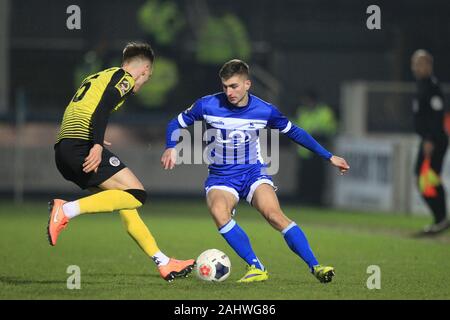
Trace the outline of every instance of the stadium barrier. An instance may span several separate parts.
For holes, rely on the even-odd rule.
[[[335,142],[335,153],[341,155],[348,160],[351,168],[345,180],[332,173],[332,202],[336,207],[372,211],[380,211],[399,212],[411,214],[428,214],[415,184],[414,169],[418,148],[419,139],[414,132],[413,123],[412,103],[416,90],[416,85],[412,82],[384,82],[352,81],[344,83],[341,87],[341,126],[340,135]],[[447,156],[444,162],[442,176],[444,184],[450,187],[450,160]],[[450,84],[441,84],[442,90],[447,102],[450,102]],[[447,200],[450,201],[450,193],[447,191]]]
[[[7,194],[17,193],[15,199],[23,199],[27,193],[52,194],[72,194],[79,193],[78,187],[67,181],[60,175],[55,166],[53,146],[43,147],[36,147],[24,146],[19,148],[11,146],[1,146],[0,151],[0,177],[0,193]],[[127,166],[129,166],[151,194],[198,196],[204,196],[203,186],[207,173],[207,164],[202,164],[177,166],[174,170],[163,170],[160,164],[160,160],[164,147],[155,145],[150,148],[134,147],[120,147],[111,148]],[[297,157],[294,148],[280,148],[280,170],[274,177],[274,181],[279,187],[278,193],[283,196],[294,197],[297,188],[296,175],[291,174],[297,170]]]

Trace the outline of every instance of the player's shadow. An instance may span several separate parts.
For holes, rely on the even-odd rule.
[[[107,277],[114,278],[122,278],[127,279],[136,278],[157,279],[163,280],[159,274],[155,273],[150,273],[152,274],[146,273],[91,273],[88,275],[95,277],[99,277],[103,278]],[[186,278],[182,277],[177,279],[187,279],[193,277],[193,274],[191,274]]]
[[[427,240],[431,241],[444,243],[449,244],[450,242],[450,232],[435,234],[428,234],[421,231],[417,232],[414,232],[409,234],[408,236],[413,239],[422,240]]]
[[[95,277],[99,276],[100,277],[125,277],[123,278],[130,277],[151,277],[156,276],[154,277],[159,277],[159,276],[155,274],[137,273],[89,273],[89,276]]]

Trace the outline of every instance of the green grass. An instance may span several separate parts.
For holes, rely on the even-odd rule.
[[[218,233],[202,202],[159,202],[148,204],[141,215],[165,253],[181,259],[195,257],[205,249],[217,248],[229,254],[232,264],[232,275],[224,283],[206,283],[193,276],[170,283],[161,280],[152,261],[146,257],[124,231],[118,214],[102,214],[81,216],[71,221],[69,227],[61,234],[58,245],[54,248],[48,245],[45,232],[48,217],[46,202],[17,206],[7,203],[0,203],[0,299],[169,299],[174,300],[197,299],[381,299],[449,299],[450,232],[433,239],[415,239],[410,235],[429,222],[430,218],[311,209],[288,206],[284,208],[285,213],[303,228],[320,263],[335,265],[337,274],[333,282],[325,285],[320,283],[309,273],[305,264],[289,250],[281,235],[270,227],[253,208],[243,204],[238,209],[237,221],[249,234],[256,253],[269,270],[270,278],[267,282],[247,285],[234,282],[243,275],[245,267],[243,262],[228,246]],[[381,269],[381,290],[369,290],[366,286],[368,265],[378,265]],[[70,275],[65,272],[70,264],[81,267],[81,290],[68,290],[65,283]]]

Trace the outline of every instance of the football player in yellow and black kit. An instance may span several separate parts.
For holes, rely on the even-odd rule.
[[[103,140],[110,113],[120,108],[131,93],[137,93],[151,76],[154,54],[150,45],[133,41],[124,48],[122,66],[104,70],[86,77],[66,108],[55,146],[55,159],[57,168],[64,178],[75,183],[82,189],[88,189],[95,193],[90,196],[69,202],[59,199],[54,199],[49,203],[50,214],[47,231],[50,244],[54,246],[60,233],[71,219],[81,214],[119,211],[127,231],[143,250],[157,265],[161,276],[166,280],[170,281],[177,277],[185,276],[192,271],[195,263],[193,259],[183,261],[170,258],[161,252],[151,234],[139,216],[137,209],[145,203],[147,195],[142,184],[129,168],[115,155],[103,146],[110,144]]]

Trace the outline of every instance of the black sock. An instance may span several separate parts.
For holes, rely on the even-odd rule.
[[[432,212],[434,219],[435,223],[439,223],[446,219],[446,198],[445,191],[442,185],[441,185],[437,187],[436,188],[437,192],[437,196],[435,197],[426,197],[422,195],[423,198]]]

